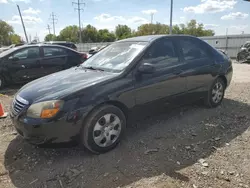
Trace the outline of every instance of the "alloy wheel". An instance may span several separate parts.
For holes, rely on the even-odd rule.
[[[212,90],[212,99],[215,104],[219,103],[222,99],[223,98],[223,94],[224,90],[222,83],[218,82],[216,83],[215,84]]]

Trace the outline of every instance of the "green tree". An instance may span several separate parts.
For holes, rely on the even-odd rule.
[[[164,24],[158,23],[154,24],[144,24],[138,27],[138,31],[136,33],[137,36],[147,35],[160,34],[168,34],[169,32],[169,26]]]
[[[102,29],[98,31],[98,42],[111,42],[115,41],[116,37],[114,33],[109,32],[107,29]]]
[[[21,43],[21,37],[19,35],[15,34],[10,34],[10,36],[9,37],[12,44],[17,44]]]
[[[14,32],[13,27],[4,21],[2,20],[0,20],[0,45],[9,45],[10,43],[10,37],[9,39],[10,34],[12,34]]]
[[[118,40],[128,38],[132,36],[132,33],[131,28],[130,28],[126,25],[119,25],[117,26],[116,27],[115,32],[117,39],[120,39]]]
[[[79,27],[75,25],[71,25],[73,26],[69,26],[65,27],[62,31],[61,29],[59,36],[58,35],[57,40],[66,41],[75,42],[73,43],[79,42]]]
[[[49,34],[45,36],[44,41],[52,41],[57,39],[57,37],[56,36],[52,34]]]
[[[205,29],[203,24],[201,23],[197,23],[197,21],[195,20],[190,20],[186,25],[182,24],[174,26],[173,31],[174,34],[186,34],[196,36],[198,37],[203,36],[213,36],[215,34],[213,30],[207,29]]]
[[[88,25],[82,30],[82,42],[98,42],[98,33],[97,29],[94,26]]]
[[[172,29],[174,35],[175,34],[186,34],[196,36],[198,37],[203,36],[212,36],[215,34],[214,31],[210,30],[206,30],[203,25],[204,24],[198,23],[195,21],[197,20],[192,20],[186,24],[174,25]],[[144,24],[138,27],[138,29],[135,33],[134,36],[150,35],[155,34],[169,34],[169,26],[164,24],[158,23],[154,24]]]

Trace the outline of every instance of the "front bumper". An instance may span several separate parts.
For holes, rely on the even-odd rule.
[[[51,120],[37,119],[26,117],[24,112],[19,115],[15,116],[11,113],[10,112],[10,116],[13,122],[14,126],[17,131],[24,139],[33,144],[40,145],[40,144],[51,143],[59,143],[70,142],[70,141],[78,139],[78,138],[82,124],[82,121],[79,120],[77,121],[70,119],[69,116],[65,116]]]

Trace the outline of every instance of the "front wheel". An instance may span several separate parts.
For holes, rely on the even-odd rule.
[[[116,147],[116,146],[119,142],[124,132],[126,125],[126,119],[124,114],[120,109],[115,106],[111,105],[104,105],[96,109],[88,116],[86,121],[85,122],[81,131],[81,142],[86,148],[92,152],[97,154],[102,153],[104,153]]]
[[[216,107],[220,105],[224,97],[225,89],[226,89],[226,85],[224,81],[220,78],[217,78],[211,86],[209,90],[206,99],[205,97],[205,102],[206,106],[210,107],[211,108]]]

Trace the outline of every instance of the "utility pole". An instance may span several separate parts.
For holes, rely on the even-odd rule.
[[[49,32],[49,34],[51,34],[50,30],[51,28],[49,24],[48,23],[47,28]]]
[[[82,5],[85,6],[85,3],[81,2],[79,1],[81,0],[77,0],[77,2],[72,2],[72,5],[77,5],[77,8],[74,9],[78,11],[79,23],[79,43],[83,42],[82,41],[81,28],[81,11],[85,10],[82,8],[81,7]]]
[[[55,36],[55,23],[56,25],[55,21],[57,21],[56,15],[52,12],[51,17],[53,28],[53,33]]]
[[[172,24],[173,10],[173,0],[171,0],[170,13],[170,34],[172,34]]]
[[[26,38],[27,44],[29,42],[28,39],[25,27],[22,16],[19,6],[18,4],[17,6],[21,20],[24,32]]]
[[[154,13],[152,12],[151,12],[151,25],[153,22]]]

